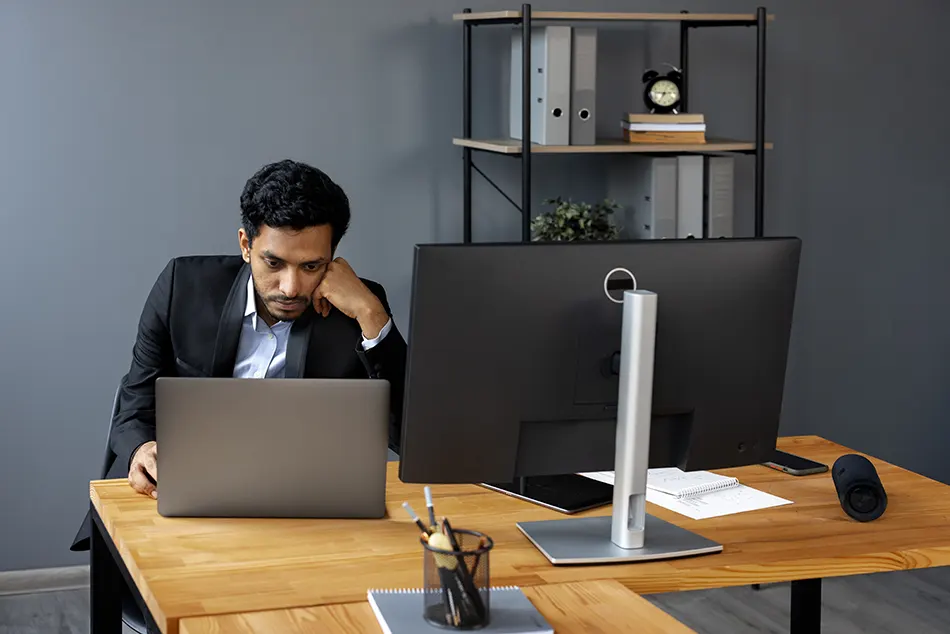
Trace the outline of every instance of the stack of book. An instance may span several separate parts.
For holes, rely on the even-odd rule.
[[[673,114],[644,114],[628,113],[622,121],[623,138],[627,141],[633,143],[645,143],[698,144],[706,142],[705,135],[706,126],[704,120],[704,115],[695,113]]]

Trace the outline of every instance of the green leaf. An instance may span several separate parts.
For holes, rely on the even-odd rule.
[[[545,204],[553,206],[552,210],[546,211],[532,219],[531,226],[534,241],[568,241],[591,240],[611,240],[619,238],[620,230],[612,221],[611,215],[621,207],[611,200],[606,200],[594,204],[583,202],[576,202],[561,197],[545,199]]]

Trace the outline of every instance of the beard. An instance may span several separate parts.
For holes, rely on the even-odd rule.
[[[298,304],[286,307],[269,303],[269,301],[265,301],[265,309],[271,317],[279,321],[286,321],[295,319],[301,316],[308,306],[308,302],[302,301]],[[273,300],[276,301],[286,301],[284,300]]]
[[[309,306],[312,298],[305,296],[288,297],[280,293],[276,293],[269,295],[265,295],[258,287],[256,281],[254,281],[254,290],[264,309],[271,318],[276,321],[283,321],[292,320],[300,317]],[[281,303],[290,304],[294,304],[291,306],[281,306]]]

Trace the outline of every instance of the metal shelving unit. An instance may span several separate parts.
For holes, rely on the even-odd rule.
[[[469,8],[452,17],[463,24],[463,134],[452,142],[463,148],[464,177],[463,184],[463,211],[464,243],[472,242],[472,173],[477,172],[522,214],[522,241],[530,241],[532,160],[534,154],[644,153],[649,154],[665,153],[686,154],[730,152],[755,156],[754,199],[755,237],[763,236],[764,214],[764,152],[772,146],[765,141],[766,23],[775,18],[760,6],[754,14],[671,13],[612,13],[533,11],[530,4],[523,4],[520,10],[472,13]],[[532,65],[530,46],[532,25],[537,22],[599,22],[678,22],[680,26],[680,67],[683,73],[682,109],[688,113],[688,84],[689,30],[696,28],[727,27],[755,27],[757,36],[755,131],[754,140],[707,139],[706,144],[637,144],[611,138],[588,146],[547,146],[530,143],[531,117],[531,93],[530,80]],[[484,25],[520,25],[522,29],[522,140],[508,139],[476,139],[472,137],[472,29]],[[519,204],[481,171],[473,162],[473,152],[488,152],[519,158],[521,167],[521,200]]]

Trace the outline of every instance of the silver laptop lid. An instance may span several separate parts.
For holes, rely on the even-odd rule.
[[[358,379],[253,379],[160,377],[156,383],[156,415],[158,458],[158,512],[166,516],[343,518],[376,518],[384,516],[388,437],[390,384],[384,380]]]

